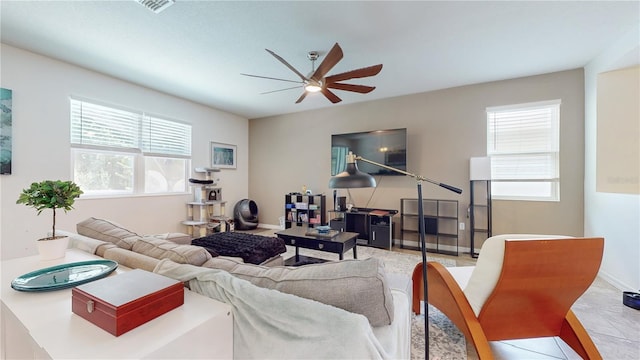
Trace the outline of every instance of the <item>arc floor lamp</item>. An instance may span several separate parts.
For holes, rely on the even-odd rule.
[[[419,229],[420,245],[422,256],[422,262],[426,265],[426,249],[424,219],[422,188],[422,182],[425,181],[442,187],[456,193],[461,194],[462,190],[458,188],[442,183],[399,169],[375,162],[361,157],[350,152],[346,156],[346,168],[344,172],[338,174],[330,179],[329,184],[329,188],[355,188],[376,187],[376,182],[373,176],[363,172],[358,169],[356,161],[361,161],[414,178],[417,183]],[[424,317],[425,337],[425,359],[429,359],[429,338],[428,315],[428,297],[427,276],[426,272],[427,266],[423,266],[423,284],[425,304],[424,309],[425,313]]]

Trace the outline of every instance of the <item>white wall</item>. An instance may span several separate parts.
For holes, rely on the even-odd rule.
[[[49,58],[6,45],[1,43],[1,86],[13,90],[13,170],[11,175],[1,175],[0,247],[2,260],[36,253],[35,240],[45,236],[51,225],[51,212],[47,209],[38,217],[34,209],[15,203],[21,190],[32,182],[47,179],[71,179],[69,133],[69,96],[73,95],[141,110],[190,123],[193,127],[192,150],[192,166],[209,166],[209,141],[214,141],[238,145],[238,169],[224,170],[215,175],[221,179],[223,199],[227,200],[226,214],[231,217],[233,204],[248,195],[248,120],[240,117]],[[186,216],[186,203],[193,196],[187,194],[168,196],[150,196],[104,199],[79,199],[71,212],[58,214],[57,229],[75,230],[76,223],[90,216],[100,217],[112,220],[140,234],[187,231],[180,223]]]
[[[640,218],[640,196],[635,194],[623,194],[596,192],[597,148],[597,80],[598,74],[640,63],[640,24],[624,37],[588,64],[585,68],[585,231],[585,236],[605,236],[605,252],[600,272],[607,280],[621,289],[637,291],[640,286]]]

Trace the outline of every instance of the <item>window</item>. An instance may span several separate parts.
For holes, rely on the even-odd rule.
[[[549,101],[487,108],[487,154],[491,159],[492,195],[493,199],[517,200],[559,201],[559,114],[560,100]]]
[[[187,179],[190,173],[191,143],[191,125],[149,115],[139,111],[127,110],[71,98],[71,138],[73,179],[83,190],[85,195],[94,196],[181,193],[189,191]]]

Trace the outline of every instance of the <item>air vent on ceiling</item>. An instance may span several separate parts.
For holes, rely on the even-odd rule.
[[[135,0],[135,1],[144,6],[155,13],[159,13],[164,10],[170,6],[174,4],[175,0]]]

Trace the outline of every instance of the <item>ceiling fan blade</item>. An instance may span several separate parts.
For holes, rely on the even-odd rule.
[[[264,49],[272,55],[282,63],[295,73],[304,81],[308,81],[308,79],[291,65],[285,60],[281,57],[272,51],[268,49]]]
[[[277,90],[269,91],[260,93],[261,95],[264,94],[268,94],[278,92],[294,89],[298,89],[303,87],[301,86],[294,86],[296,87],[291,87]]]
[[[330,101],[335,104],[343,100],[341,100],[341,99],[328,89],[326,88],[322,88],[321,91],[325,96]]]
[[[252,77],[267,79],[281,81],[297,83],[301,84],[304,82],[300,81],[289,80],[285,79],[277,78],[262,76],[249,74],[241,73],[241,75]]]
[[[322,62],[310,78],[316,81],[320,81],[343,57],[343,53],[341,48],[337,42],[335,44],[326,56]]]
[[[296,104],[302,102],[306,96],[307,95],[307,91],[304,91],[301,96],[297,99]]]
[[[381,70],[383,66],[381,63],[377,65],[371,66],[363,68],[357,69],[342,73],[326,77],[325,80],[326,83],[334,83],[340,81],[347,80],[355,78],[360,78],[373,76],[378,74]]]
[[[325,85],[328,88],[336,89],[340,90],[349,91],[360,93],[368,93],[374,90],[376,88],[371,86],[357,85],[352,84],[336,83],[329,83]]]

